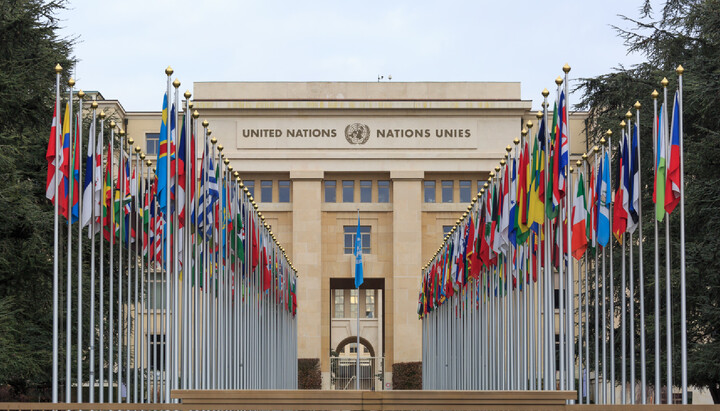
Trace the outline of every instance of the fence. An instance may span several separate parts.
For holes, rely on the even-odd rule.
[[[356,390],[356,384],[357,373],[356,362],[356,357],[330,357],[330,364],[331,375],[330,386],[332,390]],[[384,357],[360,357],[359,381],[361,390],[383,390],[384,362]]]

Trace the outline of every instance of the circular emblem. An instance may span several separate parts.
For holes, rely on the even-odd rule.
[[[370,130],[368,126],[364,124],[358,123],[353,123],[348,125],[345,129],[345,136],[347,141],[352,144],[363,144],[367,142],[370,136]]]

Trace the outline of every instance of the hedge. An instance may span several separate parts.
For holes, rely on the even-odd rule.
[[[322,386],[322,380],[320,366],[320,360],[317,358],[306,358],[302,359],[298,359],[298,389],[312,389],[319,390]]]
[[[422,362],[406,362],[404,363],[395,363],[393,366],[393,375],[392,380],[393,390],[422,390]]]

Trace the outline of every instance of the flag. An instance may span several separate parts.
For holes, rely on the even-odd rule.
[[[667,177],[665,193],[665,210],[669,215],[676,207],[680,201],[681,190],[680,159],[681,155],[680,150],[680,112],[679,92],[676,90],[671,126],[671,132],[669,146],[670,150],[667,165]]]
[[[103,193],[103,179],[102,162],[103,137],[101,132],[98,132],[96,142],[93,165],[94,165],[94,189],[95,193],[94,206],[95,210],[94,211],[95,218],[94,225],[94,232],[99,233],[100,231],[102,215]]]
[[[362,252],[361,230],[359,213],[358,211],[358,221],[356,233],[354,255],[355,253],[355,287],[358,288],[362,285],[363,281],[363,275]]]
[[[558,121],[558,108],[556,103],[554,107],[553,116],[553,122],[551,130],[552,154],[549,158],[549,166],[547,182],[549,186],[546,189],[546,213],[549,219],[553,219],[557,217],[559,213],[560,198],[559,183],[559,178],[563,171],[560,167],[560,141]],[[551,149],[548,147],[548,153],[550,153]]]
[[[585,192],[582,172],[580,173],[577,179],[576,186],[576,194],[573,202],[572,221],[572,254],[577,261],[583,256],[588,246],[586,227],[587,214]]]
[[[60,166],[60,176],[56,176],[60,179],[59,193],[58,191],[59,210],[60,214],[69,219],[68,197],[69,195],[68,191],[70,183],[69,178],[70,178],[71,128],[70,124],[69,103],[66,103],[66,107],[64,117],[62,131],[63,138],[62,145],[62,151],[58,159]]]
[[[167,167],[168,145],[167,132],[168,110],[168,97],[166,92],[163,99],[162,114],[162,118],[159,139],[158,157],[157,161],[156,172],[158,182],[157,191],[157,202],[161,212],[166,214],[167,200],[167,183],[168,171]]]
[[[597,221],[596,192],[595,188],[596,184],[594,166],[590,170],[588,181],[589,186],[588,188],[587,203],[588,205],[587,232],[589,244],[593,249],[596,245],[597,234],[596,236]]]
[[[113,159],[111,154],[112,144],[108,144],[107,155],[107,160],[105,176],[102,199],[103,203],[103,218],[104,236],[107,241],[112,241],[113,235],[112,236],[114,223],[112,208],[113,210],[112,201],[113,190],[112,187],[112,165]]]
[[[656,143],[655,185],[653,195],[653,202],[655,202],[655,216],[658,221],[662,221],[665,215],[665,211],[664,204],[665,200],[666,176],[666,140],[664,131],[665,119],[665,109],[663,104],[660,110],[660,116],[656,120],[657,127]]]
[[[597,240],[601,246],[606,247],[608,243],[610,234],[609,205],[610,204],[609,191],[610,186],[609,157],[608,153],[606,151],[598,173],[598,181],[596,186],[598,191],[597,198],[598,217]]]
[[[557,177],[557,190],[561,199],[566,195],[566,179],[563,171],[566,170],[569,163],[569,143],[567,131],[568,130],[567,119],[567,112],[566,101],[564,90],[561,90],[558,107],[559,116],[557,138],[559,138],[559,154],[558,158],[559,174]]]
[[[80,172],[81,142],[79,139],[79,128],[80,118],[78,113],[75,124],[76,128],[74,138],[73,154],[72,159],[73,165],[72,178],[70,184],[70,188],[72,193],[71,202],[72,200],[71,211],[71,224],[80,220],[80,197],[79,193],[80,183]]]
[[[640,175],[639,166],[638,135],[639,131],[636,123],[633,131],[632,142],[630,143],[629,162],[629,176],[628,180],[629,184],[628,194],[629,206],[629,214],[627,231],[633,233],[637,227],[639,220],[640,194]]]
[[[93,209],[94,207],[92,200],[93,192],[93,184],[94,180],[93,175],[95,169],[94,164],[94,159],[93,150],[95,145],[94,141],[95,137],[95,122],[93,121],[90,125],[88,143],[83,189],[83,203],[82,218],[81,222],[83,227],[87,226],[91,222]],[[88,235],[90,236],[91,232],[89,229]]]
[[[544,208],[542,200],[542,188],[544,185],[543,177],[544,167],[544,160],[541,152],[539,148],[540,142],[539,143],[540,134],[535,140],[533,149],[532,164],[529,173],[530,179],[529,183],[528,204],[528,215],[527,220],[528,224],[535,233],[539,233],[544,222]]]
[[[58,179],[62,179],[62,169],[58,169],[59,173],[56,177],[56,161],[59,166],[63,161],[63,150],[58,151],[56,146],[57,132],[57,101],[54,106],[53,117],[47,151],[46,152],[46,158],[48,166],[46,184],[46,197],[54,203],[55,203],[56,178]]]
[[[617,180],[618,184],[615,194],[613,206],[613,218],[612,225],[613,233],[618,242],[622,243],[622,237],[627,228],[628,212],[628,202],[626,189],[627,149],[626,139],[624,131],[620,145],[619,158],[617,169]]]
[[[185,225],[185,211],[187,184],[187,179],[185,167],[186,157],[186,134],[185,123],[183,120],[179,146],[177,149],[178,156],[178,194],[177,198],[178,208],[178,223],[181,230]]]

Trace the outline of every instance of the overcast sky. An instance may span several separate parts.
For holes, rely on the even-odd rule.
[[[78,61],[76,76],[77,86],[84,90],[98,90],[108,99],[119,99],[127,111],[160,110],[165,86],[164,68],[171,64],[183,90],[192,89],[192,82],[200,81],[376,81],[379,74],[394,81],[519,81],[522,85],[522,99],[533,99],[533,106],[538,109],[543,88],[551,89],[565,62],[572,66],[571,78],[588,77],[608,72],[619,64],[631,65],[642,61],[643,55],[629,55],[611,25],[627,26],[617,14],[637,17],[643,0],[467,1],[254,1],[123,0],[119,1],[72,0],[67,11],[60,15],[63,36],[79,37],[73,54]]]

